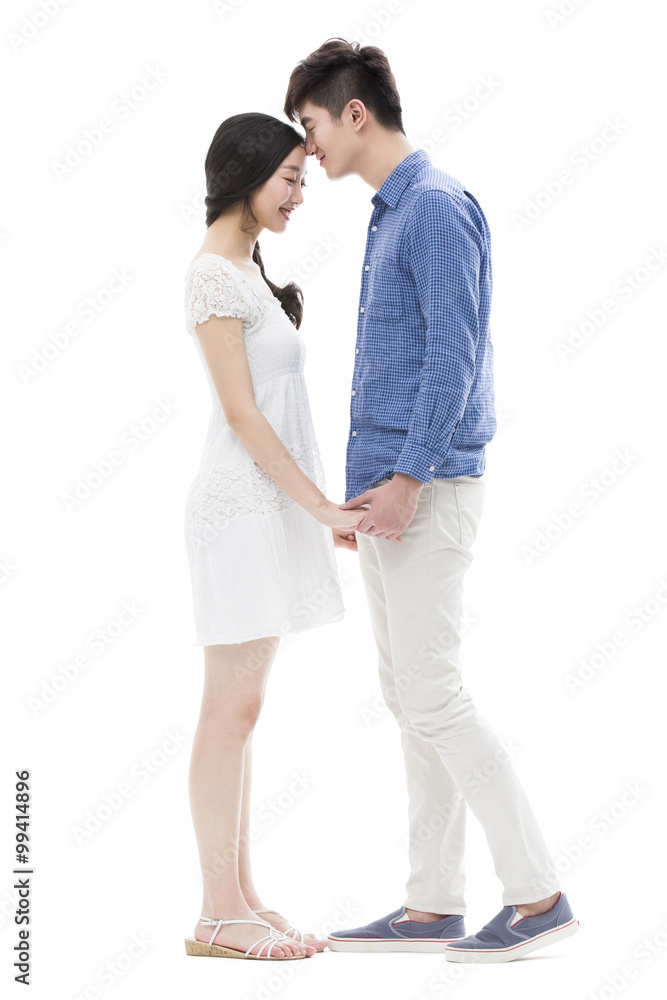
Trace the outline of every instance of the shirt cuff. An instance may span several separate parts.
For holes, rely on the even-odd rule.
[[[433,477],[436,470],[442,465],[442,458],[417,446],[408,444],[403,447],[394,468],[394,473],[401,473],[409,475],[423,483],[429,482]]]

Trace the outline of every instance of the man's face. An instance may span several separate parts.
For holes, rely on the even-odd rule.
[[[330,179],[346,176],[353,172],[353,159],[359,148],[358,134],[353,126],[349,105],[344,109],[339,123],[332,122],[329,112],[307,100],[299,110],[301,124],[306,133],[305,144],[306,154],[315,156]]]

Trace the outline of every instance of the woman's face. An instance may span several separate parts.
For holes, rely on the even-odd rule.
[[[280,234],[288,227],[291,214],[295,207],[303,202],[303,196],[306,156],[304,147],[299,144],[288,154],[274,174],[250,195],[250,205],[260,227]]]

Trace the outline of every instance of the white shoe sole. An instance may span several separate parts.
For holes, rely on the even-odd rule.
[[[579,921],[574,917],[570,922],[557,928],[545,932],[523,943],[516,944],[504,949],[488,950],[483,949],[473,950],[445,949],[446,960],[453,962],[466,963],[494,963],[511,961],[524,956],[538,949],[558,942],[574,934],[579,929]]]
[[[378,953],[401,952],[444,952],[448,945],[460,938],[440,939],[337,939],[329,937],[326,942],[330,950],[342,952],[373,952]]]
[[[214,957],[268,961],[280,961],[299,960],[310,956],[300,954],[280,956],[264,954],[260,955],[251,953],[246,955],[243,951],[215,944],[211,945],[200,941],[192,937],[184,938],[186,955],[201,957]]]

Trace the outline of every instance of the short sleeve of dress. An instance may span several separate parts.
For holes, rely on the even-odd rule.
[[[224,316],[241,318],[246,324],[251,318],[251,308],[240,282],[223,258],[208,253],[197,259],[186,276],[185,303],[186,329],[194,334],[196,325],[204,322],[211,316]]]

